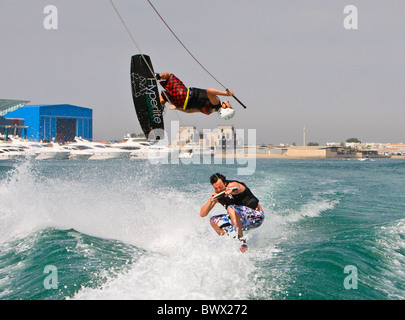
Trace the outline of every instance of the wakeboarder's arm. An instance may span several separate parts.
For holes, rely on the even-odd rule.
[[[165,97],[164,97],[163,93],[159,95],[160,104],[163,106],[165,105],[166,101]]]
[[[228,182],[227,188],[225,191],[225,196],[229,196],[231,194],[236,195],[243,192],[245,189],[244,185],[241,184],[237,182],[230,182],[229,184]]]
[[[169,109],[172,110],[181,111],[187,113],[193,113],[200,112],[199,110],[195,109],[188,109],[184,110],[183,108],[177,107],[174,105],[170,105]]]
[[[243,185],[237,182],[230,182],[227,186],[227,188],[225,192],[225,196],[229,196],[231,194],[236,195],[241,193],[245,191],[246,187]],[[263,212],[263,210],[260,204],[259,202],[256,209]],[[234,188],[236,187],[237,189],[232,190],[232,188]]]
[[[216,195],[216,193],[212,193],[209,198],[206,204],[203,205],[200,211],[200,217],[204,217],[208,215],[208,213],[212,210],[216,203],[218,203],[218,200],[211,201],[212,197]]]
[[[222,91],[220,90],[209,88],[207,89],[206,90],[207,96],[209,100],[212,105],[218,105],[216,104],[220,103],[220,98],[219,100],[218,96],[231,96],[233,95],[233,91],[231,90]]]
[[[208,95],[223,96],[231,96],[235,93],[233,91],[228,89],[229,90],[223,91],[211,88],[207,88],[206,91]]]

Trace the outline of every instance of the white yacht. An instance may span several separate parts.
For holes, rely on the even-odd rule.
[[[92,155],[93,157],[93,153],[89,152],[85,150],[81,150],[73,146],[69,145],[63,145],[65,144],[60,145],[56,143],[52,142],[52,145],[57,149],[64,150],[69,152],[69,159],[74,160],[88,160]]]
[[[130,157],[131,151],[123,150],[113,147],[109,145],[95,142],[91,142],[85,139],[79,137],[75,137],[75,142],[68,145],[71,147],[74,147],[80,150],[83,150],[87,152],[93,154],[87,159],[92,160],[116,159],[129,159]]]
[[[11,146],[3,145],[5,146],[0,146],[0,160],[16,160],[25,159],[26,155],[24,150],[20,148],[18,148]]]
[[[63,160],[68,159],[70,153],[66,150],[61,150],[53,147],[53,145],[40,142],[30,141],[25,139],[21,139],[11,138],[12,146],[21,149],[25,150],[26,157],[31,157],[37,160]]]
[[[189,159],[193,157],[193,149],[186,149],[182,150],[179,154],[179,158],[182,159]]]
[[[131,159],[157,159],[166,158],[170,155],[178,151],[169,147],[151,143],[143,139],[135,138],[126,138],[123,142],[115,143],[110,145],[118,148],[131,151]]]
[[[186,159],[191,158],[194,156],[200,157],[201,156],[208,156],[208,157],[213,155],[213,151],[206,147],[203,147],[198,144],[194,142],[192,142],[187,144],[182,147],[180,152],[179,157],[180,158]]]
[[[41,143],[37,143],[39,144],[32,144],[28,147],[30,148],[36,153],[38,153],[36,157],[34,158],[37,160],[65,160],[69,158],[70,152],[66,150],[62,150],[54,148],[52,145]]]
[[[4,151],[3,148],[0,148],[0,160],[9,160],[9,158],[7,152],[8,151]]]
[[[147,158],[149,149],[152,145],[148,142],[143,139],[135,138],[129,138],[121,142],[111,144],[112,147],[118,148],[124,150],[130,151],[130,154],[131,158]]]
[[[177,154],[178,152],[178,150],[165,146],[157,145],[159,144],[154,144],[153,146],[152,144],[148,151],[148,159],[155,159],[168,158],[169,156],[173,156]]]

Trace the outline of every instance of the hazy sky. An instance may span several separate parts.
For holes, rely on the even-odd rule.
[[[196,125],[198,130],[215,128],[218,124],[233,124],[236,128],[257,130],[257,143],[302,143],[302,127],[307,126],[307,142],[343,141],[354,136],[365,142],[405,142],[405,1],[399,0],[250,0],[151,0],[157,9],[180,38],[206,68],[249,107],[245,110],[230,98],[238,114],[230,121],[221,121],[217,115],[188,114],[167,110],[165,120],[169,134],[171,121],[180,121],[180,125]],[[72,104],[93,109],[94,140],[120,139],[128,132],[141,132],[132,101],[129,73],[130,57],[138,52],[112,8],[108,0],[0,0],[0,98],[30,100],[32,104]],[[146,0],[113,0],[143,52],[151,56],[155,71],[175,73],[187,86],[221,88],[184,50],[159,19]],[[347,30],[343,23],[348,14],[343,12],[346,5],[355,5],[358,11],[358,30]],[[58,9],[58,30],[47,30],[43,23],[48,15],[44,13],[45,6],[52,4]]]

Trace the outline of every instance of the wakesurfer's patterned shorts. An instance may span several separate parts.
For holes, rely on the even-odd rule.
[[[182,108],[183,108],[186,99],[188,95],[188,89],[183,83],[180,79],[179,79],[173,74],[172,73],[168,80],[159,82],[166,91],[165,92],[167,95],[170,101],[168,101],[177,107]],[[163,96],[166,101],[166,98],[164,94],[163,95]]]
[[[243,231],[245,231],[259,227],[263,223],[264,217],[264,212],[250,208],[245,206],[237,205],[230,205],[241,218]],[[235,230],[231,222],[231,220],[228,214],[222,214],[218,215],[212,217],[211,220],[213,220],[215,224],[225,232],[231,232]]]

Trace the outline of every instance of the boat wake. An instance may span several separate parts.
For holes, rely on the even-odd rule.
[[[314,249],[324,235],[322,228],[328,228],[325,217],[338,206],[345,195],[336,185],[336,181],[319,181],[310,191],[305,184],[293,186],[283,177],[278,178],[259,173],[246,179],[247,184],[258,186],[254,191],[265,206],[265,220],[261,227],[247,234],[249,249],[244,255],[239,250],[239,241],[230,237],[218,237],[210,226],[208,219],[199,217],[199,208],[207,200],[211,190],[207,178],[211,173],[210,168],[201,166],[197,172],[184,165],[153,165],[148,161],[81,161],[75,162],[53,161],[47,162],[29,161],[13,163],[13,167],[2,167],[0,190],[0,244],[3,263],[0,268],[2,298],[81,299],[284,299],[302,273],[303,245]],[[52,292],[43,288],[44,268],[52,264],[59,270],[58,291]],[[211,214],[223,213],[223,207],[216,206]],[[30,280],[27,276],[34,269],[37,275]],[[392,262],[399,258],[392,252]],[[9,272],[15,276],[8,277]]]

